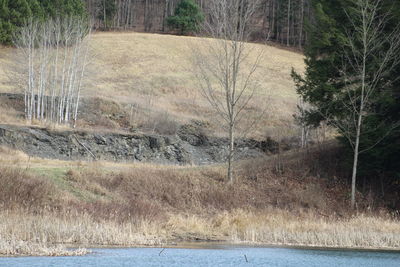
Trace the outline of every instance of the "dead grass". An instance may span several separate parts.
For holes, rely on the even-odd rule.
[[[93,36],[93,48],[96,58],[92,65],[97,66],[102,66],[102,72],[97,74],[103,81],[101,86],[108,85],[106,89],[99,91],[106,96],[115,97],[115,92],[125,88],[128,94],[134,91],[141,91],[147,94],[151,92],[156,95],[192,96],[196,94],[192,91],[196,86],[191,72],[191,68],[189,60],[190,46],[202,42],[203,38],[177,36],[139,33],[98,33]],[[260,66],[261,77],[260,83],[267,83],[268,88],[260,87],[260,91],[272,91],[272,95],[296,97],[289,74],[292,66],[300,72],[304,68],[302,55],[290,52],[269,46],[265,46],[265,59]],[[258,44],[249,44],[250,49],[257,49],[263,46]],[[118,86],[116,82],[128,86]]]
[[[23,114],[23,104],[22,99],[17,98],[15,99],[10,99],[4,96],[0,96],[0,122],[3,123],[9,123],[24,124],[25,122]],[[2,77],[1,74],[1,69],[0,72],[0,77]],[[2,85],[0,82],[0,87],[1,89]],[[1,55],[0,57],[0,63],[1,61]]]
[[[52,245],[50,246],[46,243],[42,243],[30,242],[19,240],[11,239],[13,240],[4,240],[0,238],[0,255],[3,256],[64,256],[82,256],[91,252],[85,248],[73,249],[67,249],[62,245]]]
[[[96,246],[100,245],[113,246],[164,246],[172,242],[199,240],[216,240],[239,243],[278,245],[350,248],[400,249],[400,240],[398,234],[400,230],[400,225],[398,221],[387,216],[374,216],[361,214],[348,218],[324,218],[314,213],[306,213],[299,215],[293,215],[290,211],[272,208],[262,212],[253,212],[240,209],[222,212],[218,214],[205,216],[181,213],[169,214],[165,220],[159,221],[150,221],[146,220],[131,222],[117,222],[111,219],[105,220],[96,219],[85,213],[51,213],[33,214],[21,212],[0,212],[3,219],[0,223],[0,231],[3,241],[0,240],[0,254],[4,255],[25,254],[34,254],[45,255],[51,253],[58,255],[64,255],[64,251],[51,244],[62,244],[72,246]],[[51,247],[43,252],[42,248]]]
[[[400,231],[400,225],[397,220],[387,217],[370,216],[362,214],[348,218],[341,219],[335,218],[324,218],[313,213],[306,213],[298,215],[293,215],[292,211],[277,209],[271,209],[261,212],[252,212],[239,209],[228,212],[224,212],[211,218],[205,218],[193,216],[175,216],[171,218],[169,223],[172,229],[183,236],[188,233],[208,239],[219,238],[233,242],[244,242],[254,244],[285,245],[298,246],[332,247],[349,248],[400,248],[400,240],[397,233]]]
[[[41,244],[46,244],[50,245],[55,244],[92,246],[95,245],[123,245],[127,246],[140,245],[158,245],[165,243],[164,236],[158,222],[143,221],[134,223],[130,222],[120,223],[113,220],[100,220],[94,218],[88,214],[74,211],[54,212],[50,212],[44,211],[39,214],[34,214],[21,210],[15,210],[13,211],[2,211],[1,216],[5,219],[0,222],[0,230],[2,238],[6,240],[19,240]]]
[[[12,207],[21,207],[31,209],[33,210],[43,208],[52,198],[51,194],[54,193],[54,187],[48,180],[34,176],[21,169],[11,168],[0,168],[0,179],[1,183],[0,192],[0,206],[9,208]]]
[[[29,167],[22,170],[18,166],[27,166],[25,155],[14,154],[19,160],[17,164],[9,163],[9,167],[0,167],[0,204],[2,208],[0,214],[0,254],[27,253],[46,253],[40,247],[53,247],[57,244],[92,246],[97,245],[120,245],[124,246],[147,245],[164,245],[171,242],[197,240],[223,240],[231,242],[246,242],[258,244],[366,248],[400,248],[400,224],[397,217],[388,213],[377,204],[370,206],[359,205],[360,211],[355,213],[348,211],[348,185],[338,180],[328,178],[329,164],[334,164],[335,152],[324,151],[325,159],[318,164],[324,164],[327,172],[316,172],[317,160],[309,157],[319,157],[318,152],[303,158],[293,152],[283,156],[284,162],[282,172],[276,173],[275,159],[261,159],[241,162],[237,170],[238,181],[232,185],[227,185],[224,180],[225,171],[223,166],[201,167],[181,167],[99,162],[68,162],[31,159]],[[361,204],[366,198],[360,194],[358,198]],[[62,250],[50,249],[48,253]],[[17,246],[26,248],[18,250]],[[3,153],[13,152],[8,150]]]
[[[192,72],[192,67],[188,59],[190,54],[190,46],[201,44],[205,39],[201,38],[141,33],[108,33],[95,33],[92,38],[92,52],[93,58],[88,69],[88,79],[85,84],[84,95],[113,101],[122,107],[125,113],[129,113],[131,105],[136,105],[142,110],[150,110],[154,112],[153,118],[160,114],[166,114],[179,123],[186,123],[192,119],[212,121],[212,129],[216,132],[220,131],[218,123],[211,120],[215,115],[210,109],[209,104],[202,98],[197,90],[198,86]],[[275,47],[257,44],[249,44],[250,50],[263,49],[265,55],[260,64],[257,79],[260,85],[253,107],[261,111],[268,105],[268,114],[280,114],[278,119],[267,116],[261,120],[259,124],[261,128],[256,134],[261,135],[265,134],[262,129],[268,126],[275,127],[279,126],[281,120],[291,121],[296,105],[297,97],[290,74],[292,67],[301,73],[304,69],[303,56],[297,53],[283,50]],[[6,72],[7,67],[10,63],[13,48],[0,48],[0,92],[17,92]],[[108,110],[111,118],[104,117],[103,111],[99,116],[93,116],[80,122],[80,126],[92,127],[94,123],[108,128],[123,127],[127,124],[126,118],[113,118],[113,111]],[[0,117],[0,122],[12,122],[15,114],[11,113],[4,118]],[[100,110],[105,109],[101,102],[95,107]],[[107,107],[115,107],[110,103]]]

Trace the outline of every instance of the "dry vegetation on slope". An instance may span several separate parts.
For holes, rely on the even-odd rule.
[[[348,200],[347,185],[335,179],[316,178],[317,174],[327,178],[321,170],[331,171],[320,166],[331,166],[335,164],[336,152],[334,148],[324,151],[324,158],[320,153],[288,155],[283,158],[281,171],[277,172],[275,158],[241,162],[236,184],[228,185],[223,181],[224,171],[222,166],[204,167],[168,167],[139,164],[133,164],[48,161],[28,157],[19,152],[3,149],[2,155],[7,152],[8,158],[1,157],[1,165],[6,166],[0,168],[0,203],[1,207],[0,238],[0,254],[15,254],[14,244],[29,244],[33,250],[38,246],[43,253],[45,245],[63,244],[88,246],[93,245],[156,245],[163,246],[172,242],[200,240],[222,240],[232,242],[244,242],[281,245],[299,245],[337,247],[400,248],[400,225],[395,216],[384,212],[378,213],[379,206],[370,199],[360,195],[360,213],[355,214],[346,210]]]
[[[110,116],[123,114],[127,114],[132,120],[132,126],[147,128],[143,121],[162,121],[169,120],[184,123],[192,119],[208,121],[212,114],[208,105],[198,93],[196,81],[191,70],[190,55],[190,47],[198,45],[205,39],[191,37],[138,33],[114,33],[97,33],[92,36],[92,59],[90,63],[84,93],[85,97],[99,97],[106,101],[113,101],[119,105],[121,110],[110,111]],[[267,103],[268,108],[266,115],[262,120],[259,133],[264,134],[265,128],[278,126],[285,123],[281,121],[291,121],[297,100],[290,74],[292,67],[301,72],[304,67],[303,56],[297,53],[286,51],[275,47],[257,44],[249,44],[251,50],[262,49],[265,53],[258,69],[257,79],[259,84],[257,100],[250,105],[249,109],[262,110]],[[7,74],[12,58],[13,48],[0,48],[0,92],[16,92],[15,83]],[[0,102],[1,113],[0,122],[16,122],[16,112],[9,109],[5,102]],[[93,126],[90,120],[85,119],[79,126]],[[117,125],[108,124],[99,126],[113,128]],[[87,111],[82,109],[82,114]]]

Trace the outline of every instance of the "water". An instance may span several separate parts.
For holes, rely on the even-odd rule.
[[[0,258],[0,266],[11,266],[15,267],[24,266],[36,267],[37,266],[61,266],[65,267],[74,266],[102,267],[123,266],[240,266],[290,266],[303,267],[316,266],[320,267],[325,266],[342,266],[351,267],[360,266],[365,267],[374,266],[383,267],[400,266],[400,253],[390,252],[346,251],[316,250],[273,248],[239,247],[225,246],[211,249],[196,249],[166,248],[162,253],[160,248],[92,249],[94,253],[87,256],[79,257],[32,257]]]

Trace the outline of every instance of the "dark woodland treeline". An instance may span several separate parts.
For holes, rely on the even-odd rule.
[[[128,30],[151,32],[163,32],[170,33],[174,31],[168,27],[166,19],[174,14],[177,6],[181,0],[0,0],[0,43],[10,45],[13,33],[30,17],[41,19],[64,16],[88,16],[92,19],[95,29]],[[259,0],[259,5],[253,19],[253,40],[267,40],[278,42],[284,45],[302,48],[308,38],[306,26],[312,15],[311,0]],[[193,0],[199,5],[206,18],[209,13],[210,0]]]
[[[11,45],[12,43],[13,35],[32,18],[38,21],[43,21],[51,19],[70,17],[76,17],[87,18],[87,12],[85,8],[85,3],[81,0],[0,0],[0,44]]]
[[[307,34],[305,30],[307,21],[309,21],[312,13],[311,9],[310,0],[261,0],[255,16],[253,24],[254,28],[253,40],[263,40],[267,39],[289,46],[296,46],[301,48],[307,39]],[[171,32],[166,23],[166,18],[174,14],[175,9],[177,5],[182,0],[85,0],[88,12],[94,21],[95,28],[104,28],[104,20],[102,16],[103,12],[102,8],[107,1],[114,1],[115,7],[115,11],[109,22],[109,28],[115,30],[131,30],[149,32]],[[208,4],[209,0],[195,0],[207,17],[208,12]]]

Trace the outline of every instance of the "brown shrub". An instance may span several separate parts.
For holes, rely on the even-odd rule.
[[[240,163],[240,175],[243,179],[254,182],[258,189],[257,191],[262,191],[270,197],[266,201],[278,208],[288,209],[293,211],[301,209],[311,209],[328,213],[335,212],[343,214],[347,210],[346,200],[347,202],[346,193],[349,189],[344,182],[336,178],[337,171],[332,167],[338,162],[333,158],[337,153],[336,147],[333,146],[323,153],[320,149],[313,149],[297,152],[293,151],[277,156],[246,161]],[[280,172],[276,171],[277,164],[280,164]]]
[[[244,180],[232,185],[226,184],[224,180],[224,171],[220,168],[179,169],[169,168],[164,168],[158,169],[141,167],[143,168],[135,168],[125,172],[115,173],[100,173],[85,179],[100,186],[115,196],[115,198],[134,201],[130,205],[137,202],[141,206],[151,203],[155,205],[153,209],[159,208],[166,212],[212,213],[224,210],[231,210],[239,208],[265,208],[269,203],[269,197],[259,185],[255,182]],[[121,210],[128,209],[124,205]],[[91,175],[88,173],[84,173],[80,175]]]
[[[129,116],[123,107],[118,103],[108,99],[104,99],[96,97],[94,98],[83,98],[82,103],[80,108],[79,119],[77,125],[80,127],[87,127],[94,128],[92,127],[112,129],[125,128],[129,128],[130,125],[129,120]]]
[[[66,172],[66,178],[68,181],[77,182],[82,182],[82,177],[80,172],[72,169],[71,169]]]
[[[166,214],[157,203],[153,203],[147,200],[135,198],[127,199],[123,201],[97,201],[89,203],[76,203],[72,205],[79,213],[91,215],[94,219],[99,221],[108,220],[114,221],[122,223],[127,222],[134,222],[138,223],[144,221],[156,221],[160,220],[165,219]]]
[[[118,221],[137,220],[157,220],[171,213],[175,213],[211,215],[238,209],[251,210],[265,210],[271,207],[286,209],[293,211],[305,209],[310,210],[318,210],[324,213],[342,213],[344,204],[347,200],[346,185],[339,182],[332,182],[328,177],[315,177],[313,167],[303,161],[310,158],[301,159],[296,153],[290,153],[282,157],[284,171],[280,173],[275,173],[275,160],[270,158],[255,159],[239,163],[236,167],[236,182],[231,185],[226,183],[225,176],[225,168],[221,166],[188,168],[164,167],[149,165],[135,165],[130,169],[111,171],[97,165],[88,165],[69,170],[64,177],[66,185],[65,189],[72,193],[68,198],[60,198],[59,203],[68,209],[70,204],[62,201],[70,201],[75,204],[70,208],[91,213],[92,217],[103,219],[112,218]],[[38,191],[43,180],[35,178],[29,179],[10,179],[5,183],[12,184],[13,189],[2,189],[7,191],[8,196],[4,195],[0,197],[14,202],[25,203],[21,198],[33,198],[28,194],[34,194],[34,198],[45,199],[49,195],[47,191],[42,192]],[[24,171],[9,170],[14,172],[13,176],[27,176]],[[23,187],[17,184],[24,182]],[[4,173],[1,179],[5,181]],[[52,206],[58,205],[51,202]],[[33,187],[32,191],[29,186]]]
[[[136,119],[135,125],[143,131],[146,132],[154,133],[162,135],[174,135],[177,133],[179,126],[178,122],[168,113],[154,112],[149,112],[147,113],[139,114]]]
[[[19,169],[0,167],[0,204],[7,208],[16,206],[17,207],[32,208],[45,206],[51,198],[51,195],[54,190],[54,186],[44,179],[27,173],[26,171]]]

